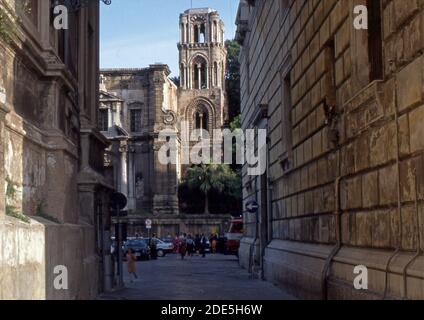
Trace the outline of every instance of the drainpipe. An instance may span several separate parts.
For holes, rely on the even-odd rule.
[[[266,239],[266,243],[267,245],[263,247],[263,249],[261,253],[261,258],[262,272],[261,276],[262,280],[265,280],[264,269],[264,258],[266,246],[269,244],[269,237],[271,240],[273,236],[272,233],[272,224],[273,214],[272,197],[272,193],[273,189],[270,182],[270,148],[271,142],[270,138],[267,138],[267,177],[266,181],[267,199],[267,222]],[[269,230],[271,230],[271,234],[270,235],[268,234]]]
[[[249,256],[249,265],[248,269],[250,274],[251,274],[251,278],[253,278],[254,274],[253,275],[254,259],[254,250],[256,242],[256,240],[258,236],[258,229],[259,225],[258,212],[256,213],[255,224],[255,231],[254,240],[251,246],[250,245]],[[257,178],[257,176],[255,176],[255,198],[257,202],[258,197]]]
[[[340,147],[337,151],[337,165],[338,175],[335,181],[335,209],[334,214],[336,221],[335,220],[336,226],[336,241],[337,241],[325,263],[322,273],[321,281],[322,291],[322,300],[328,300],[327,280],[328,274],[332,261],[337,254],[341,248],[342,244],[341,231],[341,221],[340,188],[340,184],[342,179],[340,167]]]
[[[255,266],[255,258],[256,253],[255,252],[256,244],[258,240],[259,234],[259,226],[260,228],[259,219],[259,211],[257,211],[255,215],[255,220],[256,218],[255,225],[255,237],[252,248],[252,276],[255,276],[254,272]],[[258,202],[258,196],[259,192],[258,187],[258,176],[255,176],[255,197],[257,204]],[[260,242],[259,245],[260,247]]]
[[[421,246],[421,236],[419,222],[418,196],[418,188],[417,175],[415,171],[414,175],[415,189],[415,209],[417,225],[417,238],[416,236],[417,244],[416,242],[417,249],[416,253],[412,259],[406,264],[403,270],[403,299],[407,299],[408,296],[407,291],[407,273],[408,269],[416,260],[422,253]]]
[[[387,296],[388,286],[388,278],[390,265],[393,260],[397,254],[401,251],[402,246],[403,228],[402,223],[401,206],[402,208],[401,199],[400,174],[400,158],[399,123],[399,118],[397,100],[397,94],[396,90],[397,86],[397,81],[395,76],[394,81],[393,98],[395,109],[396,134],[396,155],[397,177],[398,181],[397,182],[397,194],[398,198],[397,205],[397,210],[399,221],[398,240],[398,244],[395,250],[388,260],[386,264],[385,271],[385,286],[383,296],[383,300],[385,300]]]

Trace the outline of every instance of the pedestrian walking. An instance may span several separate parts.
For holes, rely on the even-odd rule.
[[[210,239],[211,247],[211,251],[214,255],[217,251],[217,248],[218,238],[217,234],[212,234]]]
[[[152,239],[151,237],[149,241],[150,253],[151,259],[156,260],[157,258],[157,249],[156,238],[156,234],[153,234]]]
[[[196,234],[194,242],[195,242],[195,251],[196,255],[199,255],[201,250],[201,239],[199,234]]]
[[[130,276],[130,277],[130,281],[133,282],[133,280],[131,277],[132,276],[136,279],[138,279],[138,277],[136,273],[136,258],[134,254],[133,253],[132,249],[129,249],[126,255],[128,272]]]
[[[203,258],[205,258],[207,242],[207,239],[202,233],[201,238],[201,254]]]
[[[172,242],[173,244],[173,253],[179,253],[180,239],[178,235],[179,234],[176,234]]]
[[[181,240],[179,249],[180,251],[181,258],[183,261],[186,254],[187,250],[187,245],[185,233],[183,237]]]
[[[187,250],[188,256],[192,257],[194,253],[195,245],[194,240],[193,240],[191,235],[190,234],[187,238]]]

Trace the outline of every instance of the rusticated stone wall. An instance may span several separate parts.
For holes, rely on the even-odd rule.
[[[417,0],[381,0],[381,12],[370,21],[370,30],[356,30],[353,24],[355,6],[368,3],[360,0],[269,0],[241,2],[238,20],[238,37],[243,46],[241,61],[243,126],[248,129],[254,126],[255,113],[261,105],[266,105],[268,114],[266,120],[269,139],[269,166],[267,174],[270,184],[262,183],[259,178],[244,176],[244,196],[247,201],[267,191],[268,205],[261,203],[260,226],[256,226],[256,217],[248,212],[244,216],[246,230],[240,253],[241,264],[269,280],[287,288],[299,297],[315,299],[364,298],[395,298],[424,299],[424,256],[415,254],[424,248],[424,126],[424,56],[424,2]],[[366,265],[369,271],[369,289],[360,291],[353,288],[354,268],[358,265]],[[374,62],[377,55],[381,56],[382,74],[375,76]],[[381,18],[381,38],[378,32],[370,33]]]

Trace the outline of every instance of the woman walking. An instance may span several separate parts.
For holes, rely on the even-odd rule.
[[[211,250],[214,255],[217,251],[217,248],[218,238],[217,234],[212,234],[210,240],[211,246]]]
[[[136,266],[135,261],[136,263],[136,258],[133,253],[132,249],[129,249],[126,256],[128,272],[130,276],[130,281],[133,282],[133,280],[131,277],[132,274],[136,280],[138,277],[136,273]]]

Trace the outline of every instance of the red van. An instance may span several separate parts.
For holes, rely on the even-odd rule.
[[[225,235],[226,239],[227,239],[226,244],[226,253],[229,254],[234,254],[238,255],[238,250],[240,245],[240,241],[243,235],[243,219],[241,218],[233,218],[231,222],[229,230]]]

